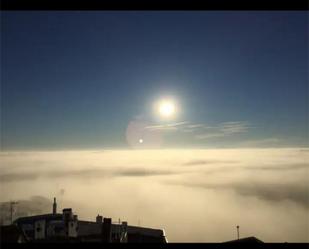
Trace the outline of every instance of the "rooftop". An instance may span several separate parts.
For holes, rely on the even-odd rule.
[[[63,215],[61,214],[44,214],[40,215],[30,216],[17,218],[14,222],[14,224],[27,223],[32,223],[38,220],[42,220],[43,219],[47,221],[54,220],[62,220]]]
[[[249,237],[248,237],[235,240],[227,241],[223,243],[264,243],[264,242],[260,240],[253,236]]]

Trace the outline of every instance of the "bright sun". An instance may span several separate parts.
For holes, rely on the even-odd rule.
[[[159,112],[161,116],[166,117],[170,117],[174,115],[175,113],[175,108],[176,110],[174,102],[169,100],[164,100],[159,103]]]

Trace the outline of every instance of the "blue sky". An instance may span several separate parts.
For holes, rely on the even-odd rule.
[[[146,126],[157,126],[164,136],[162,147],[225,147],[268,146],[272,147],[291,146],[308,146],[308,12],[245,12],[212,11],[208,12],[123,12],[72,12],[4,12],[1,17],[1,149],[119,148],[128,148],[126,132],[129,122],[142,122]],[[169,125],[175,129],[165,129],[167,124],[155,118],[151,108],[153,102],[168,94],[177,98],[181,112]]]

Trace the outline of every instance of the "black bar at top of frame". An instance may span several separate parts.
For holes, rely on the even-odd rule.
[[[309,10],[309,5],[308,0],[228,0],[170,0],[1,0],[1,9],[4,10],[177,10],[253,10]]]

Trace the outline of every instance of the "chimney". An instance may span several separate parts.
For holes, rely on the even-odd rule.
[[[103,222],[103,216],[101,216],[98,214],[96,218],[96,223],[102,224]]]
[[[73,215],[72,208],[67,208],[63,209],[63,218],[64,222],[68,222],[73,220]]]
[[[102,230],[102,242],[107,242],[107,243],[111,242],[111,235],[112,219],[110,218],[105,218],[103,219]]]
[[[71,235],[69,233],[70,231],[70,226],[69,228],[70,223],[73,219],[73,213],[71,208],[67,208],[63,209],[63,218],[65,234],[67,237]]]
[[[53,215],[57,214],[57,206],[56,199],[54,196],[53,210]]]

